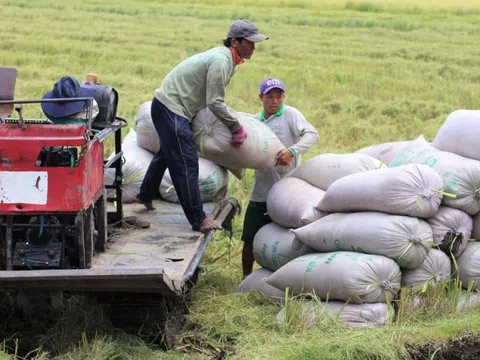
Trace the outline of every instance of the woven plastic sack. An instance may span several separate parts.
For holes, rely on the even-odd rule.
[[[250,168],[255,169],[276,167],[277,161],[276,156],[278,152],[285,148],[273,131],[265,124],[249,114],[237,112],[230,109],[231,112],[244,128],[248,135],[246,140],[241,148],[232,147],[231,142],[232,135],[228,127],[218,120],[208,108],[204,108],[197,113],[192,122],[192,130],[196,144],[202,156],[224,167],[237,169]]]
[[[443,182],[441,176],[426,165],[415,164],[401,166],[358,173],[346,176],[334,182],[327,190],[318,207],[321,211],[330,212],[374,211],[425,218],[433,216],[437,211],[442,199]]]
[[[473,224],[472,217],[467,213],[461,210],[445,206],[440,206],[437,213],[427,220],[432,229],[434,242],[439,246],[440,250],[444,251],[447,255],[451,254],[456,258],[461,255],[467,246],[471,235]]]
[[[393,260],[383,256],[358,253],[357,252],[339,252],[320,253],[305,255],[291,261],[275,272],[267,279],[267,283],[283,291],[288,287],[292,295],[304,293],[313,293],[322,300],[341,300],[353,303],[364,303],[385,302],[394,298],[400,289],[401,273],[398,265]]]
[[[137,145],[136,138],[136,132],[132,129],[129,130],[122,143],[123,159],[122,171],[123,175],[122,184],[122,203],[129,203],[133,202],[135,197],[139,192],[142,183],[149,165],[154,156],[155,155]],[[115,168],[107,168],[104,173],[104,180],[106,185],[113,185],[115,176]],[[110,188],[107,192],[107,196],[110,197],[114,196],[114,190]],[[109,158],[114,157],[112,153]]]
[[[239,292],[257,292],[261,293],[272,300],[276,302],[282,302],[285,297],[285,293],[282,291],[266,283],[266,279],[274,273],[266,268],[261,268],[254,271],[249,275],[238,285],[237,290]]]
[[[253,243],[253,252],[255,260],[263,267],[275,271],[290,261],[300,256],[313,252],[313,250],[295,238],[294,234],[288,229],[284,228],[273,222],[262,227],[255,235]]]
[[[317,324],[320,326],[319,321],[323,318],[336,318],[350,327],[382,327],[388,322],[389,316],[389,312],[388,305],[384,303],[352,304],[339,301],[319,302],[321,301],[306,301],[300,304],[295,304],[294,307],[301,305],[300,312],[297,308],[286,321],[291,320],[292,315],[297,320],[303,321],[305,329],[315,328]],[[277,322],[281,324],[285,322],[286,312],[284,307],[277,315]]]
[[[462,290],[462,291],[459,297],[457,305],[457,312],[460,312],[465,311],[471,308],[475,308],[480,307],[480,293],[478,292],[470,292],[466,290]]]
[[[316,207],[318,203],[323,197],[325,192],[300,179],[288,177],[284,177],[273,185],[268,194],[267,201],[267,211],[270,218],[279,225],[289,228],[297,228],[308,224],[326,215],[326,213],[318,210]]]
[[[480,288],[480,241],[475,241],[468,244],[465,250],[462,254],[457,260],[458,270],[458,274],[459,278],[462,283],[463,288],[467,289],[470,282],[473,282],[473,290],[476,290]]]
[[[329,153],[319,155],[312,158],[292,171],[288,176],[301,179],[320,189],[325,190],[335,181],[345,176],[356,173],[366,171],[382,168],[387,166],[373,157],[363,154],[333,154]]]
[[[451,112],[443,124],[438,131],[432,143],[434,147],[440,150],[456,154],[473,159],[480,160],[480,151],[478,145],[478,140],[480,132],[480,110],[470,110],[462,109]]]
[[[355,152],[358,153],[365,154],[377,159],[382,162],[388,165],[391,161],[405,146],[412,141],[396,141],[394,142],[390,142],[377,144],[362,148]]]
[[[160,147],[160,143],[158,135],[153,123],[151,115],[151,107],[152,101],[147,101],[141,105],[138,112],[135,120],[137,137],[137,143],[140,147],[153,153],[157,153]]]
[[[123,177],[122,182],[122,203],[130,203],[134,201],[137,194],[139,193],[142,182],[145,175],[146,169],[140,162],[134,160],[130,160],[122,166],[122,173]],[[115,169],[111,168],[105,170],[104,179],[106,185],[113,185],[115,178]],[[115,190],[109,189],[106,196],[111,197],[115,195]]]
[[[449,257],[445,253],[440,250],[435,249],[431,249],[428,254],[424,262],[416,269],[402,269],[402,286],[418,290],[441,283],[443,283],[450,280],[451,274],[451,262]]]
[[[136,133],[132,128],[122,142],[122,147],[124,162],[122,166],[123,177],[122,186],[122,201],[125,203],[133,202],[136,195],[138,194],[147,170],[154,156],[154,154],[138,146],[136,139]],[[199,158],[199,177],[200,193],[201,197],[204,202],[211,201],[219,191],[223,189],[228,183],[228,175],[225,169],[203,158]],[[172,184],[168,169],[167,169],[161,183],[159,190],[163,198],[169,201],[178,202],[178,197]],[[105,170],[105,183],[109,185],[114,183],[115,169],[110,168]],[[114,190],[108,190],[108,196],[113,196]]]
[[[444,196],[443,201],[444,205],[463,210],[472,215],[480,211],[480,161],[470,159],[448,152],[436,149],[425,141],[425,139],[419,138],[404,148],[392,161],[389,165],[391,167],[412,163],[425,164],[429,166],[442,176],[444,183],[445,192],[456,196]]]
[[[228,173],[226,169],[204,158],[199,158],[199,181],[200,193],[202,202],[212,201],[220,190],[222,190],[228,183]],[[178,196],[173,185],[168,169],[167,169],[160,185],[160,194],[163,199],[172,202],[178,203],[179,201]]]
[[[292,231],[299,240],[318,252],[341,251],[355,251],[370,254],[382,255],[395,260],[400,267],[412,269],[420,266],[425,260],[433,240],[432,232],[430,226],[423,220],[413,217],[387,214],[378,212],[358,212],[354,213],[337,213],[328,215],[308,225]]]

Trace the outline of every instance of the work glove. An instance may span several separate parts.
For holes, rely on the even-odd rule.
[[[236,131],[232,133],[232,140],[231,145],[234,147],[239,148],[243,146],[243,144],[247,138],[247,133],[243,127],[243,125],[241,128]]]
[[[278,153],[276,157],[277,161],[277,165],[284,166],[289,166],[293,158],[293,156],[292,152],[287,149],[283,149]]]

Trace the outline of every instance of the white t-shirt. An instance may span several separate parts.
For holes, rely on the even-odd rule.
[[[319,135],[315,127],[308,122],[300,111],[293,107],[283,104],[281,108],[267,119],[264,118],[263,111],[256,115],[259,120],[264,122],[277,136],[286,148],[290,148],[296,153],[290,166],[277,166],[273,168],[261,169],[255,170],[255,183],[251,198],[251,201],[258,202],[266,202],[269,191],[274,184],[292,170],[301,164],[301,153],[305,152],[319,141]]]

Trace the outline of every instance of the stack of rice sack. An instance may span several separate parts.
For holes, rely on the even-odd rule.
[[[152,159],[159,148],[159,139],[151,118],[150,112],[151,102],[145,102],[140,108],[136,119],[137,131],[131,129],[122,142],[122,147],[124,162],[122,168],[123,173],[122,190],[122,199],[123,203],[133,202],[135,197],[139,192],[144,177]],[[226,169],[205,158],[199,157],[199,184],[201,197],[203,202],[212,201],[218,193],[224,189],[228,183],[228,173]],[[173,185],[168,169],[167,170],[160,185],[159,190],[162,199],[172,202],[180,202]],[[115,171],[112,167],[105,170],[105,183],[109,185],[114,183]]]
[[[251,274],[239,286],[238,291],[259,291],[270,297],[280,301],[285,298],[285,288],[289,288],[291,294],[314,293],[318,298],[329,301],[305,303],[305,311],[314,312],[308,316],[320,315],[336,316],[354,326],[372,325],[378,326],[386,323],[388,316],[388,305],[384,302],[400,289],[400,273],[394,261],[352,251],[318,250],[314,243],[310,243],[298,234],[302,229],[306,229],[332,216],[331,211],[321,208],[320,204],[324,201],[330,187],[342,178],[365,172],[375,171],[385,167],[381,162],[367,155],[361,154],[322,154],[311,159],[274,185],[269,194],[267,201],[267,212],[274,222],[263,227],[256,235],[253,246],[255,259],[263,267]],[[358,267],[356,272],[346,272],[351,266]],[[371,262],[374,270],[367,270]]]
[[[349,159],[334,166],[322,167],[320,155],[305,163],[272,188],[267,204],[269,214],[276,223],[268,226],[286,230],[284,238],[271,233],[269,240],[278,249],[283,248],[288,233],[290,242],[297,249],[307,245],[308,254],[292,253],[275,267],[263,259],[255,238],[256,258],[262,267],[256,283],[252,281],[256,273],[245,279],[238,290],[258,290],[283,300],[287,287],[292,295],[310,293],[322,300],[322,309],[318,309],[318,302],[306,302],[305,309],[313,318],[319,314],[335,314],[351,325],[360,324],[377,326],[385,323],[387,308],[385,303],[397,297],[401,286],[420,290],[428,286],[450,280],[452,274],[459,277],[465,289],[471,281],[475,291],[480,284],[480,242],[472,242],[480,232],[480,151],[475,152],[474,136],[469,133],[474,127],[480,136],[480,112],[463,113],[460,119],[455,111],[448,117],[431,145],[422,137],[415,140],[388,144],[385,152],[377,154],[388,167],[378,166],[336,176],[334,172],[350,161],[359,164],[358,155],[373,157],[360,151],[353,154],[335,155],[340,159]],[[320,195],[305,196],[296,190],[306,186],[293,184],[298,179],[324,192]],[[290,211],[303,205],[303,214],[292,227]],[[459,309],[476,304],[479,297],[475,294],[469,301],[459,302]],[[368,311],[372,305],[384,304],[384,312]],[[276,259],[268,252],[269,246],[262,246],[266,259]],[[306,210],[315,201],[316,218]],[[445,132],[456,137],[440,144]],[[358,303],[354,318],[346,309]],[[276,192],[276,188],[288,183],[287,190]],[[365,312],[377,315],[376,320],[366,317]],[[284,210],[270,207],[275,203],[280,203]],[[339,312],[337,301],[344,305]],[[466,148],[457,146],[463,141]]]
[[[440,249],[452,257],[452,274],[460,280],[466,290],[471,283],[474,291],[478,290],[480,277],[480,242],[474,240],[480,240],[480,153],[477,142],[480,135],[480,110],[456,110],[449,115],[439,130],[431,144],[426,141],[422,136],[412,141],[376,145],[358,150],[361,153],[369,153],[376,158],[389,157],[388,165],[392,167],[409,163],[421,163],[429,166],[441,175],[444,182],[445,196],[439,211],[428,221],[432,228],[435,242]],[[390,144],[400,144],[404,147],[395,147]],[[474,299],[478,294],[473,294]]]

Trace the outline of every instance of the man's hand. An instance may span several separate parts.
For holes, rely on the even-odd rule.
[[[241,128],[236,131],[232,133],[232,140],[231,145],[234,147],[239,148],[243,146],[243,144],[247,138],[247,133],[242,126]]]
[[[292,153],[287,149],[283,149],[278,153],[276,157],[277,161],[277,165],[283,166],[287,166],[290,165],[291,161],[292,161],[293,157]]]

